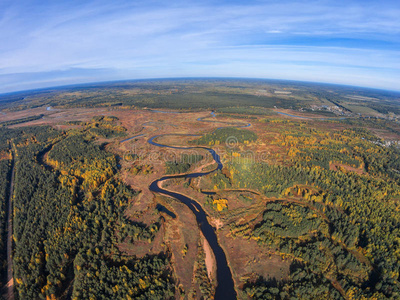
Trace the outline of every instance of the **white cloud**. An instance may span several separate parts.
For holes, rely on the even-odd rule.
[[[246,73],[249,77],[266,76],[275,78],[288,74],[298,79],[310,77],[313,71],[321,81],[347,79],[359,82],[363,71],[367,73],[372,87],[378,82],[385,86],[385,71],[392,78],[398,78],[400,71],[400,24],[397,19],[400,14],[400,4],[390,1],[378,5],[373,1],[349,1],[345,3],[332,1],[290,1],[247,4],[206,4],[190,3],[102,1],[84,2],[64,2],[14,1],[7,4],[0,14],[0,40],[7,42],[0,44],[0,74],[14,74],[50,72],[54,76],[72,68],[87,69],[107,69],[135,78],[139,76],[153,77],[168,76],[207,76],[207,69],[211,76]],[[342,48],[329,45],[330,39],[344,39]],[[342,73],[342,77],[329,75],[326,71],[328,67]],[[386,88],[394,88],[393,80],[387,79]],[[317,40],[325,38],[327,45],[318,45]],[[109,79],[119,79],[120,75],[110,74]],[[292,72],[281,73],[282,68],[291,68]],[[357,40],[366,42],[357,48]],[[96,74],[87,77],[96,81]],[[345,40],[356,41],[350,44]]]

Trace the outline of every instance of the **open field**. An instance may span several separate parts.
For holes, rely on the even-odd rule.
[[[351,111],[356,114],[369,115],[371,116],[382,117],[383,115],[377,111],[367,106],[354,104],[355,103],[342,103],[342,105]]]

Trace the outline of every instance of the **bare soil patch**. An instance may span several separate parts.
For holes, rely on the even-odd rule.
[[[368,174],[364,171],[364,169],[357,168],[349,166],[344,164],[336,163],[330,163],[329,166],[330,170],[339,171],[344,169],[345,171],[354,172],[360,175],[364,175]]]
[[[205,262],[209,279],[212,281],[216,278],[216,262],[214,254],[209,244],[205,238],[203,236],[203,247],[205,254]]]
[[[233,274],[233,278],[236,286],[242,288],[244,283],[251,278],[261,276],[266,279],[270,279],[275,278],[279,280],[288,278],[290,272],[289,268],[291,263],[288,259],[284,260],[272,250],[258,245],[256,241],[252,239],[245,239],[240,237],[232,238],[229,233],[229,229],[225,228],[219,234],[219,241],[222,246],[223,247]],[[238,293],[239,298],[246,299],[248,298],[242,296]]]

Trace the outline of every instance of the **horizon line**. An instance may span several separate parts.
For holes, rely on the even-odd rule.
[[[400,96],[400,90],[393,90],[389,89],[355,85],[347,84],[336,83],[321,81],[313,81],[289,79],[270,78],[248,77],[226,77],[212,76],[208,77],[200,76],[190,76],[186,77],[163,77],[127,79],[110,80],[100,81],[91,81],[80,83],[76,83],[43,87],[36,88],[32,89],[26,89],[18,90],[2,93],[0,93],[0,97],[11,96],[16,94],[20,94],[33,92],[48,91],[48,90],[88,86],[101,84],[104,85],[116,83],[141,81],[145,81],[174,80],[178,81],[186,79],[199,80],[206,80],[210,79],[219,80],[249,80],[272,81],[277,81],[283,83],[315,84],[320,85],[327,85],[331,86],[352,88],[361,89],[371,90],[383,92],[398,93]]]

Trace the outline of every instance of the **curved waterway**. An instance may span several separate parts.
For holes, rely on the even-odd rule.
[[[226,256],[221,246],[219,245],[217,235],[215,229],[210,224],[207,219],[207,215],[200,204],[188,197],[162,188],[158,185],[165,180],[175,178],[194,178],[204,176],[216,171],[222,169],[223,165],[218,154],[213,149],[204,147],[183,147],[171,146],[155,142],[156,139],[162,136],[174,135],[176,134],[164,134],[151,137],[148,141],[151,145],[174,149],[192,149],[199,148],[207,150],[212,156],[214,160],[217,164],[217,168],[208,172],[202,172],[179,175],[171,175],[160,178],[152,182],[149,187],[150,191],[170,196],[182,202],[192,211],[196,218],[199,227],[210,246],[213,251],[216,261],[217,271],[217,278],[218,284],[216,288],[215,295],[215,300],[228,300],[237,298],[231,271],[228,265]],[[236,123],[236,127],[247,127],[252,124],[247,124],[240,126]],[[178,134],[176,135],[195,136],[199,135],[192,135]]]

